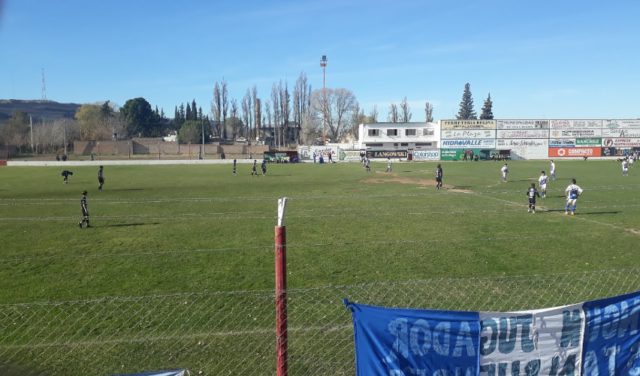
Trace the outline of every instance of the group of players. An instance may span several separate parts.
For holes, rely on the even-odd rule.
[[[88,207],[88,201],[87,199],[88,191],[84,190],[82,194],[80,202],[82,215],[82,218],[78,225],[81,229],[91,227],[90,223],[90,219]],[[105,181],[104,172],[104,167],[99,165],[98,176],[98,190],[102,192]],[[62,171],[61,176],[63,176],[63,183],[68,184],[69,180],[69,176],[73,176],[73,172],[66,169]]]

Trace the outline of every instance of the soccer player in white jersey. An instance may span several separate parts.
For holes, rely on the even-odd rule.
[[[505,163],[501,169],[502,181],[505,182],[507,181],[507,178],[509,171],[507,163]]]
[[[621,163],[622,171],[623,176],[628,176],[629,162],[628,158],[624,158]]]
[[[556,179],[555,164],[553,160],[550,160],[550,175],[552,180],[555,181]]]
[[[583,193],[583,189],[576,184],[576,180],[574,177],[571,184],[567,187],[565,191],[567,199],[565,210],[565,215],[572,214],[570,215],[575,215],[576,206],[578,197]]]
[[[546,193],[547,183],[548,178],[546,175],[544,170],[543,170],[538,180],[539,187],[540,189],[541,197],[544,198],[546,197]]]

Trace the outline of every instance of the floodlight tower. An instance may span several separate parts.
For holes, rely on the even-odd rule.
[[[323,74],[323,145],[326,144],[326,127],[327,121],[326,116],[327,110],[326,106],[327,106],[326,100],[327,102],[326,93],[326,71],[327,59],[326,55],[322,55],[320,63],[321,68],[322,66]]]

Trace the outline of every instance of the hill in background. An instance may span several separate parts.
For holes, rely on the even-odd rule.
[[[49,121],[64,118],[74,118],[75,112],[82,105],[74,103],[59,103],[54,101],[42,100],[15,100],[0,100],[0,122],[4,122],[5,120],[9,119],[14,111],[22,111],[32,116],[34,121],[39,121],[44,120]]]

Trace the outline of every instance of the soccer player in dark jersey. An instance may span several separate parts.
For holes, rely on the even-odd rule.
[[[104,171],[103,166],[99,166],[98,177],[99,187],[99,191],[102,191],[105,179],[104,178]]]
[[[68,182],[68,177],[74,174],[72,172],[68,170],[64,170],[61,172],[61,176],[63,176],[63,180],[64,184],[67,184]]]
[[[531,213],[535,213],[536,199],[536,197],[540,197],[540,195],[537,190],[535,186],[535,183],[531,183],[531,187],[527,190],[526,194],[528,198],[528,212]]]
[[[80,201],[81,205],[82,215],[82,219],[78,224],[80,228],[84,228],[85,223],[87,228],[90,227],[88,206],[87,199],[87,192],[86,190],[82,192],[82,196]]]
[[[436,188],[437,189],[439,190],[442,186],[443,172],[443,168],[442,170],[441,164],[438,164],[435,172]]]
[[[252,169],[251,175],[254,176],[255,174],[255,176],[259,175],[257,173],[257,160],[254,160],[253,164]]]
[[[261,166],[262,174],[263,176],[266,175],[267,169],[266,160],[263,159]]]
[[[233,161],[233,175],[236,176],[237,170],[237,161],[235,158]]]

